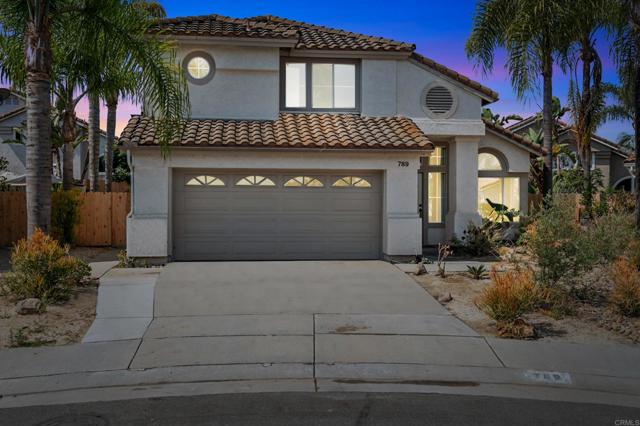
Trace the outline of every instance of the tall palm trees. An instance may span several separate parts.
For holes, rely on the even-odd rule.
[[[563,25],[563,18],[569,5],[566,0],[479,0],[471,34],[467,41],[466,50],[469,57],[474,59],[484,72],[490,72],[493,68],[495,50],[500,47],[505,48],[508,56],[506,65],[511,77],[511,83],[518,97],[522,98],[538,87],[539,77],[542,76],[543,110],[543,124],[544,146],[547,151],[545,158],[543,171],[544,181],[543,189],[545,194],[551,191],[552,179],[552,90],[554,58],[566,43]]]
[[[633,124],[635,131],[635,164],[636,198],[636,227],[640,232],[640,114],[640,0],[616,0],[616,24],[617,29],[615,40],[612,48],[618,71],[619,77],[626,93],[630,94],[633,113]]]
[[[48,231],[50,227],[51,183],[51,86],[53,65],[59,63],[60,57],[53,54],[62,50],[53,48],[59,44],[64,45],[64,50],[73,60],[68,63],[79,75],[78,80],[69,82],[65,108],[76,108],[68,94],[89,89],[100,96],[101,66],[103,58],[93,42],[97,40],[127,53],[122,65],[124,69],[137,72],[140,79],[136,87],[137,92],[144,95],[145,103],[163,131],[159,135],[164,146],[181,128],[181,119],[189,114],[188,93],[182,73],[176,63],[173,45],[148,34],[147,29],[154,23],[147,16],[137,12],[131,0],[0,0],[0,75],[10,80],[15,86],[25,89],[27,96],[27,210],[28,233],[32,233],[36,227]]]
[[[611,0],[577,0],[575,6],[568,13],[569,21],[567,27],[570,37],[568,46],[564,56],[571,70],[571,79],[568,99],[576,136],[576,145],[584,175],[583,204],[585,208],[585,218],[590,219],[592,215],[593,195],[593,188],[591,176],[591,139],[594,132],[604,119],[604,91],[602,83],[602,62],[595,45],[595,37],[598,32],[610,24]],[[581,75],[577,75],[580,69]]]

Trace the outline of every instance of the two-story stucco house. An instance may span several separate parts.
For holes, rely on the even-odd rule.
[[[157,29],[178,42],[178,58],[188,80],[192,112],[179,141],[174,142],[167,158],[162,157],[151,118],[134,115],[120,137],[127,148],[132,170],[132,210],[128,219],[127,247],[129,256],[181,260],[256,259],[375,259],[388,256],[421,254],[424,246],[448,240],[454,233],[459,235],[470,221],[478,223],[486,212],[486,198],[526,212],[528,175],[531,155],[540,155],[539,148],[508,130],[487,125],[481,120],[481,107],[498,99],[495,92],[417,53],[411,44],[268,16],[239,19],[213,15],[160,20]]]

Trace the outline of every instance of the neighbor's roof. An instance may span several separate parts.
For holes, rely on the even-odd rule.
[[[7,112],[3,114],[0,114],[0,122],[10,118],[14,117],[23,113],[26,112],[26,108],[27,107],[23,106]]]
[[[498,94],[489,88],[438,63],[414,52],[416,47],[414,44],[341,30],[288,19],[270,15],[265,15],[239,19],[213,14],[213,15],[180,17],[164,19],[159,21],[152,31],[181,36],[199,36],[230,37],[291,40],[295,42],[295,49],[304,50],[327,50],[377,52],[397,52],[411,54],[412,59],[485,95],[490,102],[498,100]]]
[[[526,138],[521,135],[514,132],[508,129],[498,125],[488,120],[483,120],[485,125],[488,129],[500,134],[511,140],[511,141],[528,149],[540,155],[544,154],[546,150],[538,144],[532,142]]]
[[[351,114],[300,114],[282,113],[276,121],[246,120],[198,119],[187,120],[180,140],[172,141],[171,146],[212,147],[288,148],[349,149],[432,150],[433,145],[420,129],[410,119],[402,117],[373,117],[369,118]],[[156,146],[160,143],[156,136],[153,119],[134,114],[120,136],[120,142],[136,144],[140,146]]]
[[[592,134],[592,139],[599,143],[608,147],[612,150],[612,152],[623,157],[628,157],[629,153],[627,150],[621,147],[616,143],[596,134]],[[507,129],[513,132],[517,132],[543,119],[537,113],[508,127]],[[576,133],[576,131],[571,124],[561,120],[559,120],[560,127],[559,134],[561,135],[568,132]]]

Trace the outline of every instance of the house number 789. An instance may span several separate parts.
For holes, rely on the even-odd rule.
[[[409,167],[409,162],[407,161],[398,161],[398,167]]]

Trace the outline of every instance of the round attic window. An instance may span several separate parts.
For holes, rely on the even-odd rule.
[[[192,52],[185,57],[183,61],[183,67],[186,73],[187,78],[191,83],[198,84],[204,84],[212,79],[215,71],[215,65],[212,57],[208,53],[199,51],[197,52]]]
[[[435,82],[426,87],[423,93],[422,99],[423,103],[423,108],[427,114],[434,118],[448,118],[454,113],[457,106],[457,101],[450,88],[439,82]]]

